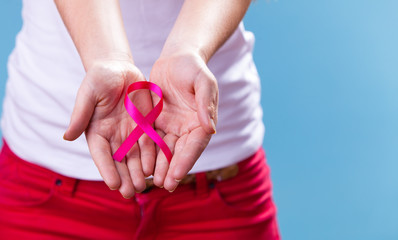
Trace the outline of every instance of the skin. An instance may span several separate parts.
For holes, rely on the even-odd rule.
[[[135,192],[142,191],[145,187],[144,175],[149,175],[153,170],[153,166],[141,165],[141,160],[145,163],[154,162],[156,155],[155,145],[147,136],[143,136],[121,163],[113,161],[112,155],[135,126],[134,122],[124,109],[123,102],[126,89],[132,82],[145,80],[143,75],[135,66],[124,29],[118,1],[100,0],[87,0],[83,1],[75,0],[59,1],[54,1],[80,55],[83,64],[87,73],[80,86],[69,126],[64,135],[65,140],[76,140],[84,131],[89,149],[93,159],[106,184],[113,190],[118,189],[124,197],[128,198],[133,196]],[[142,91],[133,98],[141,100],[135,102],[138,108],[145,114],[153,108],[149,92]]]
[[[155,122],[156,129],[164,135],[164,140],[174,151],[174,156],[169,167],[162,152],[158,154],[154,178],[155,185],[162,186],[167,190],[172,191],[178,186],[178,182],[187,174],[210,141],[211,135],[215,133],[215,126],[217,122],[218,102],[218,88],[216,79],[207,67],[207,63],[213,55],[232,34],[242,19],[251,1],[247,0],[186,0],[163,48],[161,55],[152,68],[150,79],[161,87],[164,93],[164,108],[162,114]]]
[[[154,184],[171,192],[178,186],[178,182],[187,174],[208,144],[216,129],[218,105],[218,88],[216,79],[207,67],[207,63],[220,46],[226,41],[236,28],[243,17],[251,0],[189,0],[185,1],[175,24],[163,48],[161,55],[152,68],[149,80],[157,84],[162,88],[164,96],[164,108],[154,126],[174,154],[170,166],[164,155],[145,134],[141,138],[120,164],[112,159],[112,155],[136,125],[124,108],[123,102],[126,89],[132,82],[145,80],[141,72],[135,66],[123,26],[118,0],[55,0],[59,12],[75,44],[87,73],[78,92],[69,127],[63,136],[67,140],[76,140],[84,131],[91,155],[105,182],[112,189],[118,189],[124,197],[129,198],[146,187],[144,177],[154,174]],[[139,90],[131,99],[144,115],[151,110],[157,98],[147,91]]]

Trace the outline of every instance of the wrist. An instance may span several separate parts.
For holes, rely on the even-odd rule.
[[[179,56],[179,57],[184,56],[188,56],[197,57],[204,61],[206,65],[210,58],[204,49],[198,45],[187,44],[187,43],[182,44],[179,42],[169,42],[168,40],[164,46],[161,53],[160,58],[167,58]]]
[[[134,65],[134,62],[131,53],[118,51],[119,52],[98,52],[94,54],[96,55],[87,55],[87,57],[82,57],[82,61],[85,69],[87,71],[95,66],[103,64],[116,63],[118,62],[123,63],[130,65]]]
[[[140,70],[134,65],[132,59],[113,55],[108,57],[99,58],[92,61],[90,65],[86,69],[86,78],[97,81],[91,86],[109,88],[118,87],[123,88],[135,81],[142,81],[146,79],[142,74]]]

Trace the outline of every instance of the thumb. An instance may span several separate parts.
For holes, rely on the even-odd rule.
[[[70,123],[63,137],[65,140],[72,141],[76,139],[84,132],[87,127],[89,123],[95,108],[96,104],[95,99],[92,94],[92,91],[89,90],[87,85],[83,82],[78,91],[74,107],[71,118]]]
[[[207,134],[215,134],[216,132],[217,115],[218,109],[218,87],[217,82],[213,74],[206,68],[200,74],[196,79],[194,87],[195,91],[195,99],[198,109],[198,117],[201,125],[204,130]]]

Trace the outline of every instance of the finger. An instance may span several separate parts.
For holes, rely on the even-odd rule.
[[[154,176],[154,184],[159,187],[163,187],[165,178],[169,167],[169,164],[167,159],[164,153],[160,150],[157,156],[155,169]],[[177,136],[170,134],[166,135],[163,139],[167,145],[173,154],[174,151],[174,147],[178,138]],[[166,189],[170,191],[175,189]]]
[[[196,78],[194,86],[195,90],[195,100],[198,107],[198,117],[202,127],[207,134],[214,134],[216,131],[217,116],[218,106],[218,89],[217,82],[213,74],[206,68],[200,75]]]
[[[119,173],[115,165],[115,161],[112,158],[111,153],[111,149],[107,140],[102,137],[95,134],[91,134],[88,132],[86,136],[89,149],[94,162],[98,169],[104,181],[110,189],[115,190],[119,188],[121,183],[120,176],[119,178]]]
[[[114,163],[118,172],[120,178],[120,182],[119,191],[123,197],[128,199],[129,198],[133,197],[135,193],[135,189],[130,174],[127,164],[126,156],[121,162],[114,161]],[[110,141],[111,149],[114,150],[118,148],[119,144],[116,144],[121,142],[121,138],[120,140],[118,136],[112,141]]]
[[[147,135],[143,134],[139,140],[138,142],[139,144],[140,156],[142,168],[142,170],[145,176],[149,176],[153,174],[155,163],[156,155],[156,150],[155,145],[151,138]]]
[[[192,168],[208,144],[210,140],[211,135],[204,132],[202,128],[197,128],[190,132],[187,136],[185,142],[183,138],[179,140],[175,149],[175,154],[169,168],[166,178],[164,182],[164,188],[168,190],[177,188],[178,182],[184,178]],[[180,140],[182,141],[180,144]]]
[[[128,199],[134,196],[135,192],[135,189],[133,185],[132,180],[130,176],[129,170],[126,163],[126,159],[125,159],[121,162],[115,162],[116,168],[119,174],[121,182],[119,189],[120,194],[121,193],[123,197]]]
[[[159,129],[155,129],[155,130],[163,140],[164,136],[165,138],[166,133],[163,131]],[[155,143],[156,153],[157,153],[156,156],[160,153],[158,152],[161,151],[158,145],[156,144]]]
[[[184,134],[179,139],[178,137],[174,148],[175,155],[172,160],[168,169],[167,168],[168,173],[170,171],[170,167],[175,166],[177,160],[178,163],[178,156],[179,154],[183,149],[186,143],[188,136],[188,134]],[[166,178],[168,174],[169,173],[164,174],[166,175],[164,179],[164,188],[169,191],[171,192],[175,190],[178,185],[178,184],[183,177],[179,178],[175,178],[169,179]]]
[[[145,176],[149,176],[153,174],[154,167],[156,155],[156,151],[154,142],[144,133],[138,140],[139,148],[141,155],[137,157],[139,157],[141,161],[141,165]],[[143,89],[130,93],[130,99],[143,116],[147,116],[153,107],[150,91],[145,89]],[[153,123],[152,126],[153,128]]]
[[[88,86],[84,82],[79,89],[77,95],[73,111],[71,117],[70,123],[65,133],[63,138],[66,140],[72,141],[76,139],[84,132],[88,125],[93,114],[96,103],[95,99],[90,90]]]
[[[140,152],[139,148],[137,144],[136,143],[128,153],[127,156],[127,164],[129,171],[130,175],[130,179],[131,179],[134,186],[135,191],[138,192],[142,192],[146,188],[144,172],[143,174],[140,158]]]

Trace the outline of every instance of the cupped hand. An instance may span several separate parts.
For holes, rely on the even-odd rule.
[[[125,109],[124,104],[124,99],[127,87],[132,83],[138,81],[144,81],[145,79],[141,72],[135,67],[131,61],[121,60],[104,60],[96,61],[87,71],[86,76],[82,82],[78,92],[69,127],[65,132],[64,139],[69,140],[76,140],[84,131],[91,155],[105,182],[110,188],[114,190],[118,189],[125,198],[129,198],[133,196],[135,192],[139,192],[145,189],[145,177],[153,173],[156,151],[154,143],[144,134],[128,153],[122,162],[117,162],[112,159],[112,155],[132,131],[136,125]],[[147,90],[141,90],[135,92],[131,98],[137,108],[145,115],[152,109],[152,100],[150,94]]]
[[[161,56],[153,66],[150,77],[150,81],[155,83],[160,86],[163,92],[164,100],[164,106],[162,112],[155,122],[155,128],[162,137],[173,153],[173,157],[169,165],[163,152],[159,151],[156,161],[156,165],[154,175],[154,184],[169,191],[173,191],[177,186],[179,181],[186,176],[208,144],[213,133],[215,133],[215,126],[217,122],[218,98],[218,86],[215,78],[208,68],[206,64],[199,55],[191,52],[175,52],[172,54]],[[152,94],[156,103],[155,95]]]

